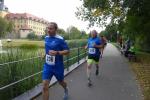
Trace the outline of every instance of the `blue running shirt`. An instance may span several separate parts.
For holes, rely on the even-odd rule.
[[[101,41],[100,38],[96,37],[94,38],[89,38],[88,41],[88,55],[95,57],[98,57],[100,54],[100,49],[98,48],[92,47],[95,45],[93,44],[100,45],[101,45]]]
[[[48,54],[49,52],[49,50],[61,51],[64,50],[69,50],[67,43],[64,41],[63,37],[59,36],[60,35],[57,35],[53,36],[46,36],[45,39],[45,51],[46,53],[45,66],[51,66],[52,67],[53,65],[53,68],[64,67],[63,62],[63,55],[58,55],[52,56]]]

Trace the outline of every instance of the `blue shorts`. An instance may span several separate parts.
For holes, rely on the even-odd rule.
[[[48,66],[44,64],[42,76],[43,81],[44,80],[51,80],[51,79],[54,75],[58,81],[63,81],[64,79],[64,68],[59,66],[59,68],[53,68],[50,66]],[[56,67],[55,65],[54,67]]]

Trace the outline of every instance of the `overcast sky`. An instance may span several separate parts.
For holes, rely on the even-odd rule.
[[[88,24],[82,21],[78,20],[75,16],[75,12],[77,11],[76,7],[78,7],[83,4],[82,3],[80,0],[3,0],[5,1],[5,5],[8,7],[10,12],[15,13],[28,13],[32,14],[41,18],[43,18],[51,22],[52,21],[57,23],[59,27],[64,29],[65,30],[71,25],[76,27],[80,30],[84,30],[88,32],[91,30],[87,30],[87,28]],[[98,28],[94,27],[90,29],[97,29],[100,33],[101,29],[102,28]]]

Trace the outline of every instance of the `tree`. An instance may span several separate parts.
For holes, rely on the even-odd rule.
[[[0,17],[0,37],[2,37],[5,33],[7,29],[7,21],[4,19]]]
[[[106,26],[106,32],[111,29],[112,31],[113,27],[115,31],[119,31],[123,36],[128,37],[134,41],[135,41],[135,44],[137,44],[139,48],[144,49],[150,50],[150,43],[149,45],[150,39],[150,29],[149,31],[150,23],[150,19],[149,21],[150,15],[150,1],[148,0],[83,0],[83,5],[77,9],[76,16],[80,19],[84,21],[89,21],[89,26],[95,25],[96,24],[100,26],[105,26],[106,24],[107,19],[111,18],[111,22],[110,24]],[[111,26],[114,24],[118,27],[116,28]],[[113,33],[109,33],[110,35]]]
[[[0,18],[0,37],[4,36],[7,32],[11,32],[13,29],[13,23],[8,21],[5,19],[1,17]]]
[[[87,39],[88,37],[88,36],[84,30],[82,30],[81,32],[80,30],[81,36],[82,39]]]
[[[67,32],[69,40],[70,39],[79,39],[84,38],[82,37],[87,35],[83,33],[85,33],[85,31],[81,31],[76,28],[77,27],[71,26],[68,28],[67,27]]]
[[[106,28],[104,32],[103,30],[100,34],[100,35],[104,35],[108,40],[112,41],[116,41],[117,39],[117,29],[118,25],[113,23],[109,24]]]
[[[76,14],[77,18],[78,18],[84,21],[89,21],[89,27],[94,26],[95,24],[99,26],[105,26],[107,24],[107,20],[111,18],[114,22],[118,22],[116,21],[124,17],[124,15],[125,11],[122,9],[121,4],[122,4],[121,1],[117,0],[83,0],[83,4],[82,6],[77,8],[77,10]]]
[[[30,32],[27,36],[27,38],[33,40],[38,38],[36,34],[33,32],[31,34]]]
[[[122,22],[119,26],[121,25],[122,27],[120,28],[122,32],[124,35],[128,35],[131,39],[135,41],[136,44],[139,49],[147,51],[150,50],[150,46],[149,42],[150,34],[149,35],[150,31],[149,29],[150,25],[150,19],[149,21],[150,14],[150,10],[149,5],[150,7],[150,1],[148,0],[133,0],[132,3],[128,4],[128,2],[126,6],[130,8],[128,11],[128,13],[126,15],[126,19],[123,24]]]
[[[7,31],[10,32],[13,30],[14,26],[13,22],[9,21],[11,22],[8,22]]]
[[[65,38],[63,39],[67,39],[65,30],[63,29],[58,29],[57,31],[60,36],[61,34],[61,36]]]

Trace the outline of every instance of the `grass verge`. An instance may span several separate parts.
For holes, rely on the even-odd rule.
[[[142,86],[142,91],[144,96],[144,100],[150,100],[150,54],[148,53],[139,52],[138,54],[137,52],[137,57],[138,61],[136,62],[132,62],[130,63],[134,72],[135,72],[137,80],[139,81],[141,88]]]
[[[150,100],[150,53],[140,52],[138,52],[137,55],[137,62],[130,62],[132,69],[136,75],[136,77],[138,81],[140,84],[142,91],[142,92],[144,96],[144,100]],[[118,48],[119,48],[117,44],[115,43],[111,43]]]

